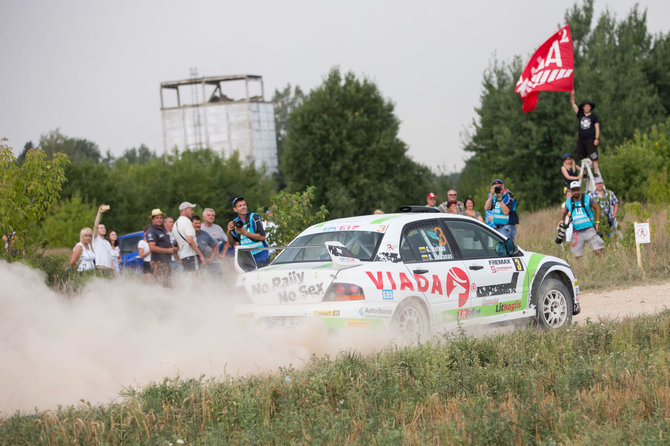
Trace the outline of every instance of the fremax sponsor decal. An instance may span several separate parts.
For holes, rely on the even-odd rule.
[[[471,291],[476,292],[477,288],[474,284],[471,285],[468,275],[461,269],[453,266],[448,272],[443,285],[443,281],[437,274],[427,277],[422,274],[414,274],[413,281],[408,275],[403,272],[398,273],[394,278],[394,273],[379,271],[374,272],[366,271],[367,275],[378,290],[406,290],[424,292],[432,294],[446,295],[449,299],[458,296],[459,307],[465,306]]]
[[[513,263],[511,259],[497,259],[493,260],[489,260],[488,262],[492,273],[496,273],[498,272],[514,270],[515,268]]]

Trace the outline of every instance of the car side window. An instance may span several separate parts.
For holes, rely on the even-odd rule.
[[[493,258],[507,256],[503,237],[477,224],[465,221],[451,220],[446,223],[448,228],[464,259]]]
[[[421,222],[411,225],[406,228],[402,237],[400,247],[400,253],[403,261],[407,263],[452,260],[454,257],[447,241],[447,236],[438,220]]]

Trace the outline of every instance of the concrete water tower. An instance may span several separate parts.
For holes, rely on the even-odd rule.
[[[164,147],[167,152],[175,147],[181,150],[185,149],[208,148],[221,152],[225,157],[229,157],[237,150],[242,161],[253,159],[256,169],[265,165],[269,174],[277,171],[277,152],[273,103],[265,102],[262,76],[256,75],[232,75],[211,77],[193,77],[186,80],[162,82],[160,88]]]

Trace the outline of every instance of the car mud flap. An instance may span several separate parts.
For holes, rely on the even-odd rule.
[[[530,304],[537,306],[537,297],[539,293],[541,284],[545,277],[549,269],[554,266],[566,266],[560,263],[551,261],[542,265],[536,273],[534,278],[532,279],[533,281],[530,292]],[[572,297],[573,305],[573,315],[577,315],[581,310],[579,305],[576,301],[574,294]],[[573,292],[574,288],[572,285],[568,287],[569,291]]]

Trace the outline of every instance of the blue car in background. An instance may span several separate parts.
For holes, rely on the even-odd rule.
[[[140,240],[144,240],[144,232],[139,231],[119,236],[119,240],[121,255],[121,262],[120,267],[141,270],[143,265],[143,260],[139,258],[138,244]]]

